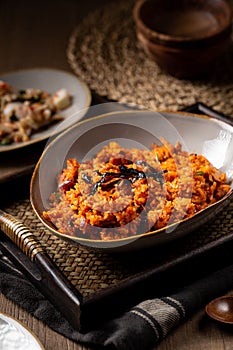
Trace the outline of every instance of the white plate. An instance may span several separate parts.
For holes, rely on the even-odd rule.
[[[32,135],[29,141],[2,146],[0,146],[0,152],[5,152],[21,148],[46,139],[70,126],[81,119],[85,114],[91,102],[91,94],[89,89],[86,84],[78,79],[77,77],[70,73],[65,71],[46,68],[37,68],[33,69],[27,69],[0,75],[0,79],[19,89],[36,88],[45,90],[51,94],[62,88],[66,88],[72,97],[72,105],[60,113],[65,118],[61,123],[58,131],[58,124],[51,125],[46,129],[38,132]]]
[[[20,322],[13,318],[4,314],[0,314],[0,350],[24,350],[28,349],[33,350],[44,350],[44,348],[40,342],[34,334]]]

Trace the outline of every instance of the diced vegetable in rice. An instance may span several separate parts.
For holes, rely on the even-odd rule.
[[[50,196],[50,206],[43,214],[44,218],[52,222],[61,233],[72,236],[77,236],[94,240],[111,240],[134,236],[143,233],[156,230],[183,219],[191,217],[201,210],[216,202],[227,194],[231,187],[226,182],[226,175],[211,165],[209,161],[202,155],[190,154],[182,149],[179,143],[173,146],[164,140],[162,146],[152,145],[151,150],[128,149],[121,147],[117,142],[112,142],[101,150],[95,157],[80,164],[76,159],[68,159],[67,166],[58,177],[57,191]]]

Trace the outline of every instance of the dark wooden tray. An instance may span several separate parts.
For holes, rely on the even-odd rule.
[[[96,324],[118,315],[137,303],[145,299],[168,294],[211,272],[229,264],[232,259],[233,238],[232,213],[232,202],[211,225],[206,225],[198,232],[194,232],[191,236],[166,246],[142,252],[112,256],[86,250],[75,249],[71,246],[67,247],[65,243],[56,238],[50,239],[50,235],[43,235],[42,230],[37,234],[51,258],[61,271],[70,279],[82,296],[81,309],[81,325],[83,329],[91,328]],[[31,227],[38,229],[39,225],[34,219],[33,213],[28,200],[27,205],[23,205],[22,214],[19,203],[15,203],[15,207],[8,207],[9,212],[20,217],[24,220],[27,219]],[[206,108],[203,113],[203,104],[200,103],[187,107],[187,111],[194,113],[207,114]],[[87,292],[84,278],[96,278],[95,288],[91,292]],[[9,193],[13,194],[19,183],[15,182]],[[106,277],[104,289],[99,287],[103,282],[101,276]],[[72,267],[69,262],[69,258],[74,259]],[[208,114],[217,117],[211,114],[213,110],[209,109]],[[7,194],[7,185],[3,189]],[[229,119],[225,116],[218,115],[222,118]],[[24,257],[23,262],[27,264]],[[25,216],[25,212],[30,213]],[[14,251],[14,245],[11,250]]]

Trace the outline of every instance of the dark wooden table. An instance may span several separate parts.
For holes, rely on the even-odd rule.
[[[8,1],[0,0],[0,74],[19,69],[38,67],[48,67],[66,70],[72,72],[67,62],[66,53],[67,41],[71,32],[74,27],[87,13],[104,4],[108,7],[108,0],[87,0],[83,1],[79,0],[42,0],[36,3],[28,0],[20,1],[6,0]],[[203,309],[201,309],[189,320],[174,331],[155,348],[159,350],[229,350],[233,349],[233,329],[224,329],[207,318]],[[46,350],[79,350],[88,348],[74,343],[54,332],[39,321],[0,294],[0,312],[4,312],[17,318],[29,327],[39,338]],[[16,166],[20,166],[17,159]]]

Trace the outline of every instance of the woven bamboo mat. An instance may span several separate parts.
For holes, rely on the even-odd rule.
[[[136,38],[134,21],[132,15],[132,10],[135,0],[122,0],[108,3],[105,7],[91,13],[76,26],[70,36],[67,51],[68,62],[76,75],[87,83],[91,89],[101,96],[123,103],[131,103],[144,106],[150,109],[164,109],[177,110],[200,101],[223,113],[233,116],[233,48],[213,67],[212,74],[206,79],[197,81],[179,80],[165,73],[148,57],[140,46]]]
[[[195,248],[204,247],[208,242],[219,241],[222,237],[233,234],[233,202],[230,203],[222,213],[217,216],[215,220],[210,223],[204,225],[199,231],[182,238],[177,244],[172,244],[172,249],[165,248],[162,258],[156,255],[156,249],[151,256],[146,253],[140,252],[131,259],[128,254],[114,255],[92,250],[83,246],[78,246],[63,240],[49,233],[43,226],[35,214],[28,198],[23,198],[12,204],[8,205],[3,209],[12,215],[17,217],[32,229],[44,248],[58,267],[79,290],[84,296],[88,296],[106,288],[114,286],[121,282],[131,278],[153,267],[161,266],[166,262],[173,261],[188,252],[192,252]]]

